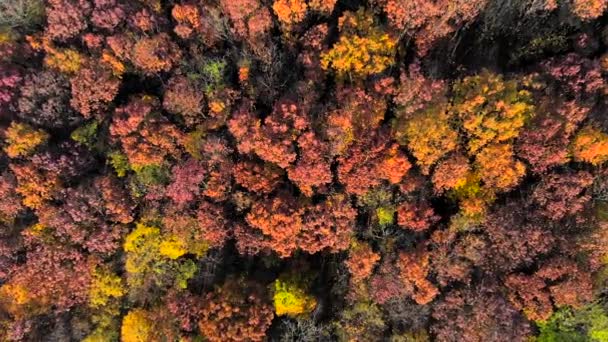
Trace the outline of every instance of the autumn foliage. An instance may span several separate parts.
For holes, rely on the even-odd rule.
[[[496,342],[608,341],[608,51],[608,3],[604,0],[214,0],[0,0],[0,341],[179,342],[217,341]]]
[[[229,278],[226,283],[206,296],[207,305],[201,311],[201,319],[198,325],[210,341],[242,341],[244,336],[251,341],[262,341],[274,315],[272,307],[259,295],[263,292],[259,285]]]

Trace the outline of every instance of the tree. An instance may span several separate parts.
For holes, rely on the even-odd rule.
[[[74,37],[88,28],[88,22],[87,18],[90,18],[92,7],[89,1],[83,0],[49,0],[46,8],[47,22],[46,34],[52,39],[64,41]]]
[[[597,0],[573,0],[572,6],[573,6],[572,10],[575,15],[581,19],[585,21],[592,20],[597,18],[601,16],[608,7],[608,5],[605,1]]]
[[[433,270],[436,274],[438,284],[444,287],[453,282],[459,282],[465,284],[470,284],[474,270],[483,265],[490,256],[489,242],[485,237],[469,233],[458,234],[455,230],[438,230],[432,233],[431,265]]]
[[[426,110],[420,111],[410,117],[405,117],[395,122],[396,139],[403,145],[407,145],[412,152],[422,170],[423,174],[428,174],[434,164],[447,154],[457,149],[458,145],[458,133],[450,124],[451,119],[450,114],[446,111],[445,106],[440,105],[437,107],[431,107]]]
[[[382,7],[388,16],[389,21],[392,26],[398,30],[408,33],[415,38],[418,55],[423,56],[427,54],[435,42],[442,38],[446,37],[453,32],[466,25],[468,21],[473,21],[482,10],[487,2],[486,0],[465,1],[463,0],[443,0],[439,1],[421,0],[410,1],[402,0],[379,0],[378,2]]]
[[[124,106],[117,108],[114,113],[110,131],[112,137],[120,142],[131,167],[134,171],[140,171],[147,166],[161,166],[166,156],[177,155],[179,146],[182,140],[182,132],[165,118],[155,114],[160,105],[158,100],[154,97],[144,95],[142,96],[135,96]]]
[[[385,100],[367,92],[363,89],[358,87],[346,87],[338,90],[336,96],[340,101],[339,108],[328,113],[326,117],[326,127],[325,131],[330,143],[332,155],[342,155],[350,145],[357,141],[365,139],[366,135],[379,128],[384,117],[387,108],[387,104]]]
[[[149,341],[149,339],[154,323],[150,320],[149,315],[145,310],[137,308],[129,311],[123,318],[121,330],[121,340],[127,342],[140,342]]]
[[[573,261],[563,258],[553,258],[548,261],[537,271],[533,275],[515,274],[508,276],[506,285],[510,292],[509,299],[532,320],[544,322],[553,314],[553,303],[557,308],[568,306],[577,309],[588,303],[593,298],[591,281],[589,274],[580,269]]]
[[[475,162],[485,186],[491,189],[497,189],[503,191],[508,190],[514,187],[519,183],[526,172],[524,164],[514,158],[514,153],[511,145],[503,144],[495,144],[487,146],[477,154]]]
[[[0,103],[4,107],[0,113],[2,116],[7,115],[8,109],[11,104],[16,97],[17,91],[17,87],[20,86],[21,82],[23,78],[20,71],[13,67],[9,67],[5,65],[0,65]]]
[[[393,56],[397,41],[379,27],[375,25],[373,16],[361,9],[356,12],[347,12],[340,18],[339,23],[340,37],[338,42],[328,51],[321,56],[321,64],[324,69],[333,69],[339,78],[364,78],[369,75],[379,73],[383,71],[388,67],[393,64]]]
[[[197,211],[197,219],[200,232],[198,230],[194,231],[195,235],[190,241],[194,243],[204,241],[209,244],[209,247],[221,248],[230,236],[230,223],[226,218],[225,213],[221,205],[215,204],[208,202],[202,202]],[[182,227],[184,231],[186,227]]]
[[[490,251],[487,256],[484,266],[490,270],[512,270],[518,267],[531,265],[542,255],[549,252],[554,246],[556,238],[546,226],[536,220],[525,212],[520,204],[513,202],[499,208],[495,211],[489,214],[484,224],[485,230],[490,243],[489,247]]]
[[[578,132],[573,141],[571,147],[573,156],[576,160],[590,163],[594,165],[599,165],[608,160],[608,135],[599,130],[589,126],[583,128]]]
[[[446,158],[438,164],[433,173],[432,177],[432,181],[436,192],[440,194],[446,191],[462,187],[467,183],[467,179],[471,172],[471,168],[466,157],[460,154],[453,154]]]
[[[239,152],[245,154],[253,152],[257,154],[260,158],[268,162],[274,163],[282,168],[286,168],[297,159],[295,151],[294,143],[298,136],[309,126],[309,122],[299,105],[288,99],[284,99],[277,102],[273,107],[272,113],[264,119],[263,124],[255,116],[246,105],[242,106],[228,123],[229,132],[237,139]]]
[[[31,208],[38,208],[47,200],[53,197],[57,192],[60,187],[60,180],[57,174],[53,172],[47,172],[34,163],[26,163],[24,164],[12,164],[9,166],[16,178],[18,184],[16,191],[22,196],[24,205]]]
[[[328,144],[318,139],[314,133],[310,132],[306,132],[299,137],[297,142],[300,152],[300,156],[293,167],[288,168],[288,178],[295,183],[306,196],[312,196],[314,192],[312,188],[319,189],[332,182],[332,175],[330,167],[329,148]]]
[[[13,121],[6,131],[6,143],[8,144],[4,149],[9,157],[14,158],[27,156],[31,154],[41,145],[45,144],[50,136],[44,130],[37,130],[26,124],[20,123]]]
[[[289,257],[297,248],[297,237],[299,232],[303,229],[302,214],[302,209],[295,203],[295,199],[284,196],[271,198],[266,202],[257,202],[253,204],[251,211],[247,214],[246,219],[247,223],[253,228],[258,229],[266,236],[271,239],[266,243],[272,250],[277,252],[282,257]]]
[[[104,0],[100,1],[98,0],[93,2],[95,6],[91,15],[91,23],[96,27],[107,30],[111,32],[125,20],[127,16],[126,6],[120,3],[116,0]]]
[[[430,271],[429,252],[420,249],[413,252],[403,252],[399,254],[399,258],[397,262],[397,266],[399,270],[399,276],[404,286],[411,295],[412,299],[419,305],[424,305],[430,302],[439,294],[439,290],[427,279],[428,274]]]
[[[76,50],[74,49],[63,49],[55,47],[55,45],[50,42],[43,39],[42,47],[46,54],[44,61],[47,66],[64,74],[72,75],[79,71],[84,63],[85,57]]]
[[[96,115],[101,115],[108,105],[118,93],[118,89],[120,85],[120,81],[113,76],[110,70],[105,69],[100,66],[89,66],[81,69],[71,81],[72,93],[71,106],[79,112],[86,118]]]
[[[569,161],[568,148],[570,138],[565,129],[565,123],[551,115],[545,115],[536,117],[531,125],[523,130],[517,142],[516,147],[517,154],[531,164],[531,169],[536,173],[542,173],[553,167],[565,164]]]
[[[17,0],[8,2],[2,4],[2,15],[0,15],[0,26],[7,26],[13,28],[18,28],[33,29],[43,21],[44,13],[44,3],[39,0]]]
[[[509,290],[509,299],[515,307],[523,311],[528,318],[535,321],[545,321],[552,315],[553,311],[550,295],[542,290],[547,286],[541,278],[534,276],[529,276],[514,274],[508,277],[506,281],[506,285]]]
[[[106,211],[106,216],[112,221],[124,224],[127,224],[133,221],[134,217],[133,211],[135,206],[123,187],[122,186],[117,179],[109,176],[103,177],[95,180],[95,185],[100,190],[104,203],[104,207]]]
[[[606,338],[607,326],[608,318],[604,309],[600,303],[594,303],[577,310],[572,310],[571,308],[565,307],[555,312],[547,321],[538,323],[540,331],[537,341],[544,342],[565,340],[572,341],[601,341]]]
[[[566,217],[580,214],[587,208],[591,197],[586,190],[593,182],[593,176],[584,171],[579,172],[555,173],[546,174],[532,193],[531,200],[538,205],[540,214],[545,216],[551,220],[558,221]]]
[[[375,266],[380,259],[380,254],[373,251],[369,244],[362,242],[356,241],[351,244],[351,248],[349,250],[349,256],[345,263],[351,276],[351,281],[355,283],[359,283],[372,275]]]
[[[174,65],[178,62],[181,56],[181,51],[175,43],[171,41],[170,37],[165,33],[161,33],[155,36],[142,38],[137,41],[133,47],[132,57],[132,61],[135,66],[143,70],[147,74],[151,74],[170,71]]]
[[[271,305],[264,300],[264,290],[257,284],[250,282],[229,278],[219,287],[205,296],[207,304],[202,307],[200,317],[199,327],[203,335],[211,342],[230,341],[263,341],[274,315]]]
[[[225,15],[229,18],[232,25],[231,30],[236,38],[240,40],[244,40],[254,51],[258,55],[264,59],[268,56],[263,56],[265,52],[266,46],[265,37],[272,27],[272,18],[269,10],[258,0],[242,0],[238,1],[226,0],[220,0],[220,7]]]
[[[377,168],[378,168],[379,177],[387,181],[391,184],[400,184],[410,169],[411,165],[407,157],[397,144],[392,144],[387,150],[384,157],[380,162]]]
[[[192,33],[200,29],[202,25],[200,12],[198,7],[194,5],[190,4],[176,4],[172,9],[171,13],[173,18],[177,21],[178,25],[174,28],[174,32],[181,38],[186,39],[190,37]]]
[[[279,20],[286,28],[288,30],[293,26],[303,21],[306,15],[308,6],[304,0],[275,0],[272,7],[274,12],[277,16]]]
[[[202,119],[203,115],[204,95],[191,81],[184,77],[175,77],[170,80],[163,96],[163,108],[172,113],[181,115],[188,125],[199,123]]]
[[[16,103],[19,110],[17,114],[22,120],[34,125],[55,128],[77,125],[83,118],[70,107],[70,99],[71,93],[69,80],[61,74],[51,71],[44,71],[27,75],[21,88],[21,95]]]
[[[398,184],[405,176],[411,166],[405,155],[401,152],[396,144],[392,144],[386,141],[379,132],[370,132],[370,134],[351,145],[345,154],[338,157],[338,178],[341,183],[344,184],[348,193],[360,196],[365,194],[369,189],[381,184],[382,180],[385,180],[392,184]]]
[[[404,117],[408,118],[413,114],[434,104],[444,102],[447,88],[444,80],[435,80],[425,77],[422,72],[420,62],[417,61],[409,65],[407,71],[403,70],[400,76],[400,85],[395,94],[394,101],[399,109],[397,113],[398,117]]]
[[[182,331],[190,332],[194,332],[197,330],[200,307],[202,305],[200,296],[194,295],[187,291],[170,291],[164,300],[168,313],[175,319],[177,324]]]
[[[214,241],[208,237],[206,233],[211,232],[212,236],[220,235],[224,231],[214,232],[214,228],[223,228],[222,218],[218,219],[219,222],[214,226],[203,226],[208,221],[199,220],[195,214],[190,212],[171,211],[166,213],[162,220],[163,231],[167,238],[159,247],[160,253],[174,260],[177,259],[187,253],[191,253],[199,257],[205,256],[210,247],[214,247],[219,243],[220,247],[224,240]]]
[[[89,249],[98,251],[113,252],[117,249],[123,230],[120,224],[132,223],[134,206],[126,192],[116,180],[109,177],[99,177],[87,181],[83,181],[79,186],[63,189],[53,205],[47,204],[37,212],[40,224],[54,228],[56,233],[63,234],[71,237],[73,243],[81,244]]]
[[[190,204],[200,196],[201,191],[200,186],[206,177],[206,170],[201,162],[199,162],[194,159],[187,159],[184,163],[173,166],[172,173],[173,182],[167,187],[166,194],[177,206],[182,207],[188,204]]]
[[[508,143],[518,136],[525,123],[534,115],[534,107],[531,100],[531,93],[526,90],[522,90],[517,80],[509,80],[505,81],[501,75],[497,75],[484,70],[480,75],[466,77],[458,82],[453,86],[454,96],[454,103],[450,110],[452,114],[462,120],[462,126],[468,138],[468,149],[471,154],[476,154],[485,146],[491,143]]]
[[[579,308],[591,301],[593,297],[593,293],[591,277],[590,273],[584,268],[578,265],[575,261],[567,259],[563,257],[556,257],[545,262],[536,274],[548,283],[548,289],[552,297],[554,303],[557,307],[568,306],[575,308]]]
[[[431,327],[437,341],[452,341],[456,340],[477,341],[500,341],[506,338],[512,341],[526,341],[532,333],[531,328],[528,322],[501,294],[499,289],[494,286],[480,285],[479,288],[470,288],[452,290],[434,306],[432,316],[435,320]]]
[[[552,58],[542,63],[542,65],[549,79],[551,85],[557,90],[567,94],[569,98],[578,99],[593,100],[606,88],[606,84],[601,75],[600,63],[596,60],[591,60],[580,56],[574,53],[571,53],[564,56]]]
[[[335,5],[337,2],[337,0],[310,0],[308,3],[310,9],[318,12],[325,15],[329,15],[333,12]]]
[[[405,202],[397,207],[397,221],[399,226],[409,229],[415,232],[421,232],[428,229],[441,218],[435,214],[432,207],[427,203],[415,203]]]
[[[312,254],[326,249],[334,253],[348,248],[352,232],[352,228],[356,213],[343,195],[337,194],[316,205],[299,205],[295,198],[282,194],[266,200],[254,202],[250,212],[246,215],[246,220],[250,227],[261,232],[262,236],[257,236],[252,232],[240,232],[236,234],[237,239],[242,236],[243,240],[239,241],[243,249],[258,250],[268,248],[283,258],[291,256],[297,249],[301,249]]]
[[[135,229],[127,235],[124,241],[123,248],[126,253],[125,269],[127,273],[127,283],[129,287],[129,292],[132,297],[144,301],[154,287],[162,289],[171,285],[181,288],[186,288],[188,280],[193,277],[197,266],[189,259],[179,258],[189,252],[187,243],[170,234],[163,234],[159,228],[138,223]]]
[[[202,194],[215,201],[221,201],[226,200],[231,190],[232,176],[230,170],[234,168],[231,156],[234,151],[226,139],[218,136],[210,135],[203,143],[201,147],[201,155],[209,172],[203,193]]]
[[[91,280],[91,265],[82,254],[73,248],[49,245],[34,244],[28,251],[26,262],[13,270],[8,284],[15,286],[25,292],[20,295],[25,296],[20,299],[22,305],[27,305],[30,301],[40,303],[42,312],[49,312],[53,311],[58,313],[67,311],[77,306],[85,304],[88,300],[88,293]]]
[[[340,316],[336,325],[336,332],[341,340],[350,341],[368,341],[376,339],[380,336],[383,336],[386,328],[386,323],[384,322],[380,308],[375,304],[367,302],[357,302],[341,312]]]
[[[309,206],[305,208],[303,221],[304,227],[299,237],[298,246],[303,250],[312,254],[325,250],[331,253],[335,253],[347,249],[353,234],[357,213],[350,203],[349,198],[343,194],[336,193],[329,197],[324,201],[313,206]]]
[[[273,297],[275,312],[276,316],[281,316],[286,315],[292,317],[300,317],[309,314],[315,309],[317,302],[315,298],[307,293],[308,292],[306,281],[297,275],[285,275],[276,279],[273,285],[274,291]]]
[[[17,183],[15,176],[11,172],[7,170],[0,175],[0,196],[4,199],[0,205],[0,222],[11,223],[19,214],[24,208],[21,202],[21,198],[16,191]]]
[[[281,183],[283,173],[281,169],[268,163],[261,164],[250,161],[244,161],[236,164],[233,170],[235,182],[250,191],[254,193],[264,194],[273,192]]]
[[[120,277],[113,273],[108,269],[104,267],[98,267],[93,270],[91,284],[89,292],[89,304],[93,307],[102,307],[108,305],[111,301],[119,299],[125,294],[124,286]]]

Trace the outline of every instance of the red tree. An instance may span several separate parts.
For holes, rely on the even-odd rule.
[[[432,207],[427,203],[411,203],[407,202],[400,205],[397,209],[397,217],[399,226],[418,232],[424,231],[428,229],[441,218],[434,214]]]
[[[331,161],[329,155],[329,147],[327,143],[318,139],[313,132],[306,132],[299,137],[297,142],[300,152],[300,156],[293,167],[288,168],[288,173],[289,179],[295,183],[306,196],[313,196],[313,188],[317,189],[321,188],[325,185],[331,183],[332,179],[332,174],[330,168]]]
[[[435,320],[431,327],[437,341],[454,341],[458,340],[479,342],[486,341],[498,342],[506,339],[520,342],[527,341],[532,331],[528,321],[501,295],[501,291],[494,285],[481,285],[476,288],[457,289],[450,292],[433,308],[432,316]]]
[[[562,173],[551,173],[544,176],[534,191],[531,197],[532,201],[540,207],[539,212],[548,218],[556,221],[565,217],[579,214],[587,207],[591,197],[586,190],[593,182],[593,177],[589,172],[581,171],[576,173],[572,172]]]

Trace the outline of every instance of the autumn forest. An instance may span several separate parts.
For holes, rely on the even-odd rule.
[[[0,341],[55,342],[343,342],[608,342],[608,0],[0,0]]]

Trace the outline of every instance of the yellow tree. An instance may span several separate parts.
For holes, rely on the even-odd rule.
[[[4,149],[9,157],[13,158],[30,155],[39,145],[43,144],[48,140],[49,136],[47,133],[42,130],[37,130],[26,124],[22,123],[12,122],[8,129],[6,131],[6,141],[7,145]]]
[[[460,121],[468,139],[468,148],[470,153],[474,155],[487,144],[508,142],[517,137],[528,119],[534,115],[534,108],[531,97],[531,93],[525,90],[520,90],[517,80],[505,81],[501,75],[497,75],[484,70],[481,74],[465,78],[454,85],[454,101],[451,111]]]
[[[398,120],[395,125],[395,134],[398,141],[403,144],[407,145],[416,159],[419,166],[424,174],[428,174],[432,166],[445,155],[454,150],[458,147],[458,132],[450,125],[449,116],[444,105],[438,105],[417,113],[407,120]]]
[[[121,340],[124,342],[148,342],[151,334],[154,328],[154,322],[151,321],[148,314],[145,310],[137,308],[128,312],[123,319],[121,330]]]
[[[514,158],[512,145],[504,144],[493,144],[484,148],[476,157],[476,165],[479,171],[480,176],[486,187],[493,188],[504,191],[512,188],[516,186],[525,174],[525,167],[523,163]]]
[[[307,314],[313,311],[317,303],[315,298],[307,293],[308,285],[306,281],[294,275],[285,275],[275,280],[274,285],[274,293],[273,297],[275,312],[278,316],[286,315],[288,316],[295,317]]]
[[[360,9],[356,12],[346,12],[339,20],[340,37],[338,42],[328,51],[321,56],[321,66],[325,69],[333,69],[339,78],[364,78],[369,75],[381,72],[394,63],[394,56],[397,40],[391,36],[374,23],[373,15]]]

